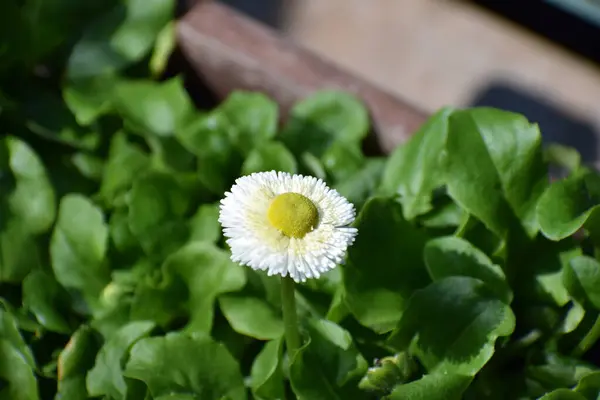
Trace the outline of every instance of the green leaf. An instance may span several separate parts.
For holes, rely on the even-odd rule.
[[[190,207],[191,202],[190,193],[176,180],[174,175],[154,172],[145,175],[136,180],[133,185],[128,197],[129,212],[128,217],[131,231],[139,241],[142,247],[147,254],[163,258],[177,249],[188,239],[189,233],[188,227],[183,217]]]
[[[544,193],[539,200],[537,208],[537,215],[542,233],[551,240],[560,240],[572,235],[582,227],[589,219],[597,227],[594,215],[600,200],[600,177],[594,172],[585,169],[581,169],[567,178],[554,182]]]
[[[366,160],[364,165],[360,170],[343,180],[335,184],[334,188],[343,196],[356,206],[357,209],[360,209],[367,199],[373,195],[378,187],[385,165],[385,158],[372,158]]]
[[[24,20],[24,15],[16,1],[8,0],[0,3],[0,58],[2,56],[3,64],[0,68],[0,73],[5,73],[9,68],[22,62],[26,59],[27,53],[27,49],[31,41]]]
[[[187,150],[198,157],[198,179],[210,190],[220,195],[226,190],[239,174],[242,161],[235,149],[231,140],[231,125],[222,113],[216,111],[206,115],[198,116],[183,128],[176,132],[176,137]]]
[[[193,395],[181,394],[169,394],[167,395],[158,397],[156,400],[195,400],[198,398],[197,397]]]
[[[243,154],[248,154],[251,150],[260,146],[274,137],[276,133],[278,118],[278,108],[275,102],[261,93],[234,91],[227,98],[218,108],[217,111],[226,117],[230,124],[231,129],[230,134],[233,142]]]
[[[245,272],[242,266],[232,262],[228,253],[209,243],[203,242],[192,242],[167,258],[163,266],[164,270],[177,274],[186,284],[189,295],[188,304],[190,315],[190,320],[186,328],[188,332],[210,332],[213,320],[214,308],[214,301],[219,294],[240,290],[246,284]]]
[[[158,34],[152,56],[149,63],[149,67],[152,75],[155,77],[160,77],[164,72],[167,66],[170,57],[176,46],[176,25],[174,21],[171,21],[164,26]]]
[[[49,330],[60,333],[71,333],[71,326],[68,317],[71,310],[70,305],[70,300],[67,292],[58,284],[53,276],[46,272],[39,270],[31,273],[26,277],[22,284],[23,296],[23,306],[34,314],[40,324]]]
[[[95,18],[108,10],[116,4],[118,0],[91,0],[84,3],[67,0],[56,0],[52,1],[38,0],[25,0],[22,9],[22,15],[27,24],[30,42],[27,48],[28,58],[31,62],[42,61],[41,58],[50,55],[57,50],[62,54],[65,46],[69,47],[79,36],[84,28],[90,24]]]
[[[154,327],[154,323],[142,321],[128,323],[118,331],[103,345],[98,354],[93,369],[88,372],[86,380],[88,393],[92,397],[106,396],[114,398],[125,398],[127,389],[122,367],[126,359],[126,355],[135,342],[148,335]]]
[[[316,177],[325,181],[327,179],[326,172],[319,158],[318,158],[311,153],[307,152],[303,152],[300,156],[301,163],[303,168],[307,171],[305,174]]]
[[[340,141],[333,143],[324,153],[322,157],[323,165],[327,171],[333,178],[334,181],[338,182],[351,177],[360,170],[364,162],[364,157],[358,143],[348,143]]]
[[[403,218],[401,206],[391,199],[373,198],[366,203],[354,224],[360,233],[353,246],[349,248],[347,264],[344,268],[344,285],[346,293],[346,302],[350,310],[360,323],[379,332],[392,330],[400,318],[405,303],[414,291],[427,285],[430,281],[422,257],[426,236]]]
[[[65,104],[73,114],[78,124],[82,126],[88,126],[95,122],[99,117],[113,110],[113,103],[114,89],[118,82],[118,78],[111,74],[107,74],[74,81],[65,81],[62,93]]]
[[[191,175],[194,169],[196,160],[193,154],[186,150],[174,136],[165,137],[153,136],[149,136],[145,138],[152,152],[153,163],[156,169],[160,170],[187,173]]]
[[[21,105],[27,128],[36,134],[44,138],[73,147],[84,150],[92,150],[96,149],[100,142],[100,134],[87,127],[80,127],[75,118],[61,97],[56,94],[39,86],[25,89]]]
[[[410,138],[408,142],[400,146],[392,153],[387,162],[382,178],[381,189],[382,193],[389,195],[398,194],[403,207],[405,218],[412,219],[419,215],[429,212],[432,208],[432,191],[444,184],[444,168],[441,162],[448,131],[448,118],[454,111],[449,108],[443,108],[433,116]]]
[[[101,211],[85,197],[77,194],[69,194],[62,198],[60,203],[57,221],[50,242],[50,256],[54,273],[58,282],[67,289],[73,289],[82,292],[88,301],[93,303],[104,287],[109,281],[109,272],[105,262],[108,238],[108,229]]]
[[[504,273],[500,266],[493,264],[486,254],[465,240],[457,237],[441,237],[429,241],[426,245],[424,251],[424,258],[430,275],[433,280],[437,281],[447,277],[456,276],[465,276],[479,279],[486,283],[493,290],[507,303],[511,303],[512,295],[510,288],[506,282]]]
[[[313,320],[309,320],[308,331],[311,339],[297,352],[290,365],[290,381],[292,388],[298,399],[312,399],[310,400],[360,398],[361,393],[357,386],[357,380],[367,371],[367,363],[355,347],[350,334],[345,330],[334,323],[326,320]]]
[[[198,209],[194,215],[189,219],[190,231],[190,241],[203,241],[215,243],[221,238],[221,226],[218,220],[219,216],[219,204],[202,204]]]
[[[87,371],[93,367],[97,349],[93,331],[87,325],[82,325],[73,335],[65,347],[59,355],[57,364],[58,378],[58,385],[57,392],[61,399],[70,400],[75,400],[87,398],[88,394],[86,388],[86,377]]]
[[[192,116],[194,109],[193,105],[184,87],[182,77],[175,77],[163,82],[159,82],[141,80],[124,82],[115,87],[115,104],[124,119],[132,123],[136,130],[143,135],[153,134],[162,137],[174,136],[176,130],[184,126]],[[146,0],[129,0],[138,2]],[[151,0],[165,2],[168,0]]]
[[[251,379],[250,384],[254,397],[260,400],[275,400],[284,398],[284,385],[282,369],[282,338],[277,338],[266,343],[261,352],[257,355],[252,364],[250,375]]]
[[[7,310],[0,308],[0,340],[6,341],[8,345],[12,346],[19,355],[31,368],[35,368],[35,360],[31,350],[21,335],[16,318]]]
[[[467,389],[473,378],[468,376],[452,373],[432,373],[424,376],[420,379],[409,383],[397,386],[389,396],[384,399],[391,400],[402,400],[406,399],[415,400],[461,400],[463,392]]]
[[[600,393],[600,372],[596,371],[582,377],[575,388],[574,387],[575,392],[579,393],[584,396],[585,400],[597,400]]]
[[[282,144],[278,142],[267,142],[249,152],[248,156],[242,166],[242,175],[247,175],[255,172],[270,171],[274,170],[277,171],[288,172],[293,174],[297,172],[297,164],[291,152]]]
[[[537,359],[533,359],[529,366],[527,366],[526,373],[528,377],[534,379],[541,384],[548,391],[568,387],[573,387],[584,377],[596,370],[596,367],[581,360],[576,358],[568,357],[548,351],[541,354],[542,359],[540,364]]]
[[[465,221],[466,217],[464,210],[460,208],[453,200],[441,205],[422,217],[420,222],[426,227],[431,228],[457,228]]]
[[[335,142],[339,141],[354,145],[359,144],[369,131],[369,117],[366,109],[358,99],[347,93],[333,90],[326,90],[317,92],[295,104],[291,111],[288,123],[282,134],[282,138],[294,154],[311,153],[320,158],[327,149]]]
[[[87,26],[82,36],[75,45],[69,58],[67,68],[67,74],[70,79],[81,79],[103,74],[118,72],[133,63],[142,59],[150,50],[160,30],[172,19],[175,5],[172,0],[125,0]]]
[[[140,249],[138,240],[133,234],[130,229],[127,209],[120,209],[112,212],[109,222],[109,231],[111,240],[117,250],[122,253],[133,252]]]
[[[23,357],[21,353],[8,341],[4,339],[0,339],[0,379],[3,384],[0,388],[0,399],[5,400],[39,400],[36,378],[31,367]]]
[[[33,234],[38,234],[46,232],[54,221],[56,210],[56,204],[54,191],[40,159],[28,144],[16,138],[9,137],[5,139],[9,155],[9,165],[15,180],[15,188],[8,198],[9,207],[13,214],[19,218],[21,223],[26,230]]]
[[[128,141],[125,133],[119,132],[113,136],[111,141],[108,158],[104,171],[100,188],[100,194],[104,200],[109,204],[115,205],[118,200],[131,186],[134,180],[148,168],[149,164],[149,158],[147,154],[136,146]]]
[[[544,159],[550,164],[552,164],[566,168],[569,172],[573,172],[580,168],[581,162],[581,157],[578,151],[574,148],[558,144],[548,144],[544,150]]]
[[[234,296],[223,296],[219,298],[220,308],[228,322],[236,332],[261,340],[269,340],[276,339],[282,336],[284,332],[283,325],[283,321],[277,311],[270,305],[266,302],[256,297]]]
[[[181,333],[172,333],[162,337],[148,338],[138,341],[131,350],[125,373],[126,377],[140,380],[146,383],[153,397],[165,396],[171,394],[193,394],[198,398],[209,400],[219,400],[226,398],[233,400],[241,400],[246,399],[244,384],[237,362],[228,352],[224,346],[215,342],[207,336],[201,337],[191,337]]]
[[[39,268],[40,264],[40,256],[37,245],[34,238],[21,223],[19,219],[13,217],[5,221],[0,221],[0,281],[17,283],[22,281],[30,271]]]
[[[172,275],[165,273],[159,274],[157,270],[153,269],[145,273],[140,273],[140,279],[137,280],[135,290],[131,299],[131,307],[129,316],[131,320],[142,320],[153,321],[161,327],[166,328],[172,321],[185,316],[185,303],[187,296],[184,283],[179,280],[174,279]]]
[[[580,394],[571,390],[567,389],[558,389],[554,391],[545,395],[537,400],[586,400],[586,398]]]
[[[572,297],[582,304],[588,304],[600,310],[600,263],[596,260],[587,256],[580,256],[572,259],[568,265],[564,268],[562,277],[565,286]]]
[[[483,222],[489,229],[503,239],[517,216],[525,230],[530,236],[534,236],[538,229],[535,207],[548,182],[547,171],[542,159],[541,136],[538,127],[530,123],[521,115],[489,108],[475,108],[470,110],[456,111],[449,118],[449,128],[446,146],[446,155],[444,165],[446,181],[449,195],[463,208]]]
[[[497,298],[484,282],[474,278],[457,276],[442,279],[415,293],[408,303],[397,327],[388,340],[393,347],[399,350],[407,349],[415,337],[418,355],[429,372],[452,373],[473,376],[484,366],[494,353],[494,341],[500,336],[510,335],[514,329],[515,318],[510,307]]]
[[[101,181],[104,170],[104,160],[100,158],[93,155],[86,153],[80,152],[73,155],[70,160],[73,165],[79,172],[83,176],[88,179],[96,181]]]

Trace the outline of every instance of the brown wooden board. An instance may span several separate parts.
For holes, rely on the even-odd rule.
[[[368,146],[372,151],[388,153],[396,146],[406,140],[424,121],[427,115],[403,100],[327,62],[263,25],[222,4],[202,1],[197,3],[180,19],[177,32],[180,47],[184,56],[209,88],[221,99],[234,90],[247,90],[264,92],[280,104],[283,117],[295,102],[317,90],[328,89],[340,89],[357,95],[369,108],[375,133]]]

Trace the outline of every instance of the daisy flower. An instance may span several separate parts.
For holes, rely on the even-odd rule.
[[[272,171],[255,173],[238,178],[232,188],[221,201],[219,222],[223,225],[223,231],[231,250],[232,260],[257,270],[264,270],[270,275],[290,276],[295,282],[304,282],[308,278],[317,278],[323,273],[330,270],[343,261],[347,248],[354,240],[357,233],[357,229],[347,226],[355,220],[355,207],[336,191],[327,187],[323,181],[314,177]]]

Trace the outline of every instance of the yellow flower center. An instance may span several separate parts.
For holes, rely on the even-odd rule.
[[[281,194],[275,197],[272,201],[267,212],[268,219],[272,226],[279,230],[286,236],[296,238],[302,238],[318,224],[319,216],[317,208],[311,200],[301,194],[289,192]]]

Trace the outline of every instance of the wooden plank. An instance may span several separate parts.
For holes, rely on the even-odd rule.
[[[397,144],[406,140],[424,121],[426,114],[403,100],[331,64],[287,39],[279,36],[276,32],[244,16],[222,4],[202,1],[195,4],[178,24],[178,40],[184,55],[206,84],[219,98],[223,98],[232,91],[238,89],[264,92],[279,102],[284,115],[296,101],[316,90],[325,89],[341,89],[355,94],[366,103],[370,111],[375,131],[374,141],[369,145],[388,154]]]

